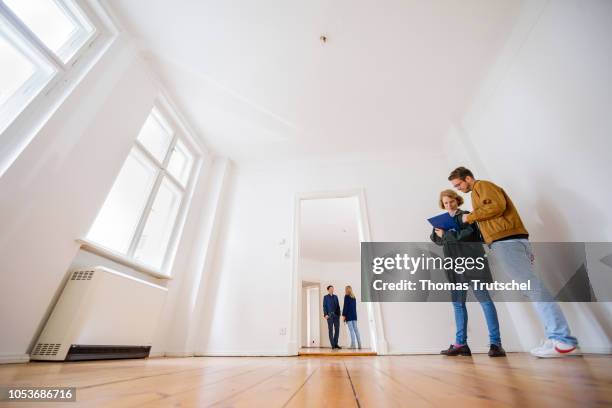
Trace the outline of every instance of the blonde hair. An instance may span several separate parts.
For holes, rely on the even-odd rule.
[[[354,293],[353,292],[352,287],[349,285],[345,287],[345,294],[349,295],[350,297],[354,299],[355,297]]]
[[[447,197],[451,199],[453,199],[457,201],[457,205],[458,207],[462,205],[464,203],[464,199],[453,190],[449,189],[445,190],[444,190],[440,193],[439,200],[439,206],[441,209],[445,209],[443,202],[443,197]]]

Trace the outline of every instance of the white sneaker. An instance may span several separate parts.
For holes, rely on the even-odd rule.
[[[582,355],[578,347],[573,345],[568,344],[555,340],[549,339],[544,341],[537,347],[531,350],[531,355],[541,358],[553,358],[569,356]]]

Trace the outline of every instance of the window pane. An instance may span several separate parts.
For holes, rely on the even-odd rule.
[[[155,158],[162,163],[166,155],[172,139],[171,131],[167,127],[163,125],[158,115],[154,111],[146,120],[138,136],[138,139],[143,145]]]
[[[167,170],[182,183],[183,187],[187,183],[193,162],[193,157],[184,144],[179,140],[176,144],[171,155]]]
[[[0,107],[35,73],[37,68],[28,58],[19,52],[4,36],[0,35]]]
[[[56,72],[54,68],[41,59],[39,55],[33,50],[24,41],[0,16],[0,133],[4,131],[10,123],[45,86]]]
[[[122,253],[127,253],[134,231],[141,217],[156,176],[157,170],[138,148],[133,148],[118,176],[106,200],[89,233],[88,238],[104,246]]]
[[[81,38],[80,44],[75,44],[78,49],[88,37],[87,33],[92,31],[91,26],[87,26],[76,20],[75,16],[70,15],[70,13],[60,7],[56,1],[50,0],[3,0],[6,4],[21,20],[49,49],[57,54],[64,62],[68,60],[76,50],[72,49],[75,41]]]
[[[162,182],[158,193],[153,204],[152,208],[134,256],[136,259],[156,268],[162,268],[169,241],[174,227],[180,204],[182,198],[180,190],[171,182],[166,177]]]

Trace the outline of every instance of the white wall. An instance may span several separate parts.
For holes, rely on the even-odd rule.
[[[360,187],[365,189],[373,241],[418,241],[427,239],[430,230],[423,220],[436,210],[436,196],[441,189],[450,187],[446,180],[449,170],[460,164],[471,166],[479,177],[492,179],[505,187],[517,204],[534,240],[610,240],[612,219],[606,208],[612,197],[609,185],[612,121],[609,113],[612,106],[612,50],[607,39],[612,38],[612,3],[608,1],[560,1],[526,1],[515,29],[474,99],[449,130],[445,154],[434,156],[418,152],[368,158],[313,160],[309,162],[273,163],[261,168],[240,168],[234,177],[227,217],[222,230],[218,260],[211,271],[215,281],[207,295],[217,299],[202,327],[200,347],[202,352],[211,354],[254,353],[282,354],[290,350],[289,339],[279,330],[290,326],[291,259],[286,254],[292,232],[293,202],[295,193]],[[383,303],[382,308],[384,329],[390,352],[435,352],[453,339],[454,327],[451,306],[443,303],[433,304]],[[609,304],[563,304],[563,308],[584,349],[588,351],[609,351],[612,327]],[[529,350],[544,333],[529,304],[498,304],[503,344],[507,350]],[[470,342],[475,350],[485,350],[488,342],[486,328],[478,304],[470,304]],[[250,341],[242,341],[246,332]]]
[[[143,67],[132,57],[129,49],[120,43],[116,43],[63,104],[0,180],[0,211],[3,227],[0,233],[0,254],[3,283],[0,287],[0,310],[3,335],[0,339],[0,349],[4,354],[18,355],[26,353],[49,304],[78,248],[74,240],[84,235],[104,198],[136,135],[153,102],[155,87],[143,72]]]
[[[69,269],[87,262],[100,261],[80,251],[75,239],[84,237],[104,200],[160,90],[147,67],[128,44],[119,38],[59,108],[14,163],[0,179],[0,280],[0,361],[17,361],[24,360],[62,287]],[[206,177],[202,177],[196,189],[193,209],[189,213],[182,241],[189,243],[196,232],[193,220],[202,215],[202,193],[206,188]],[[169,284],[170,292],[181,283],[183,266],[190,254],[185,245],[179,246],[174,271],[175,279]],[[206,176],[210,160],[206,156],[201,171]],[[166,339],[166,332],[157,335],[157,344],[163,344]]]
[[[612,218],[608,205],[612,200],[609,177],[611,173],[612,129],[612,47],[609,40],[612,36],[612,1],[576,1],[527,2],[521,20],[486,79],[473,105],[448,133],[448,169],[462,164],[473,170],[477,178],[489,179],[504,187],[517,206],[533,241],[612,241]],[[612,324],[611,303],[586,304],[561,304],[584,350],[611,352]],[[523,349],[529,349],[543,334],[542,328],[527,304],[512,305],[511,315],[517,331],[521,333]]]
[[[202,170],[191,207],[181,245],[173,268],[176,279],[172,280],[169,292],[168,306],[164,310],[164,316],[158,329],[157,344],[153,347],[152,352],[173,356],[188,356],[196,353],[195,340],[203,304],[207,300],[204,295],[208,282],[205,271],[209,269],[214,258],[220,220],[223,218],[223,203],[227,178],[230,173],[231,165],[226,158],[216,157],[211,165]]]
[[[421,153],[380,155],[375,157],[341,158],[305,162],[277,163],[262,167],[238,167],[230,183],[226,217],[220,233],[218,252],[213,268],[209,271],[211,282],[205,295],[209,303],[202,318],[198,354],[287,354],[291,349],[289,334],[291,325],[291,285],[292,263],[290,254],[295,194],[302,192],[364,188],[373,241],[420,241],[428,239],[430,229],[425,219],[437,210],[437,197],[440,190],[447,187],[446,177],[447,173],[443,157]],[[439,351],[453,339],[452,308],[449,304],[386,303],[382,307],[384,328],[391,352]],[[477,347],[486,347],[487,337],[484,321],[479,313],[473,313],[470,329]],[[502,332],[511,348],[516,344],[511,326],[502,324]]]

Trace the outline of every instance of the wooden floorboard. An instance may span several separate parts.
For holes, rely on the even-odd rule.
[[[77,403],[0,403],[1,407],[49,406],[86,407],[327,407],[538,407],[612,407],[612,356],[598,355],[560,359],[536,359],[521,353],[512,353],[506,358],[490,358],[484,354],[471,357],[449,357],[428,355],[363,357],[347,356],[317,357],[205,357],[65,363],[36,363],[0,365],[0,385],[19,386],[77,386]]]

